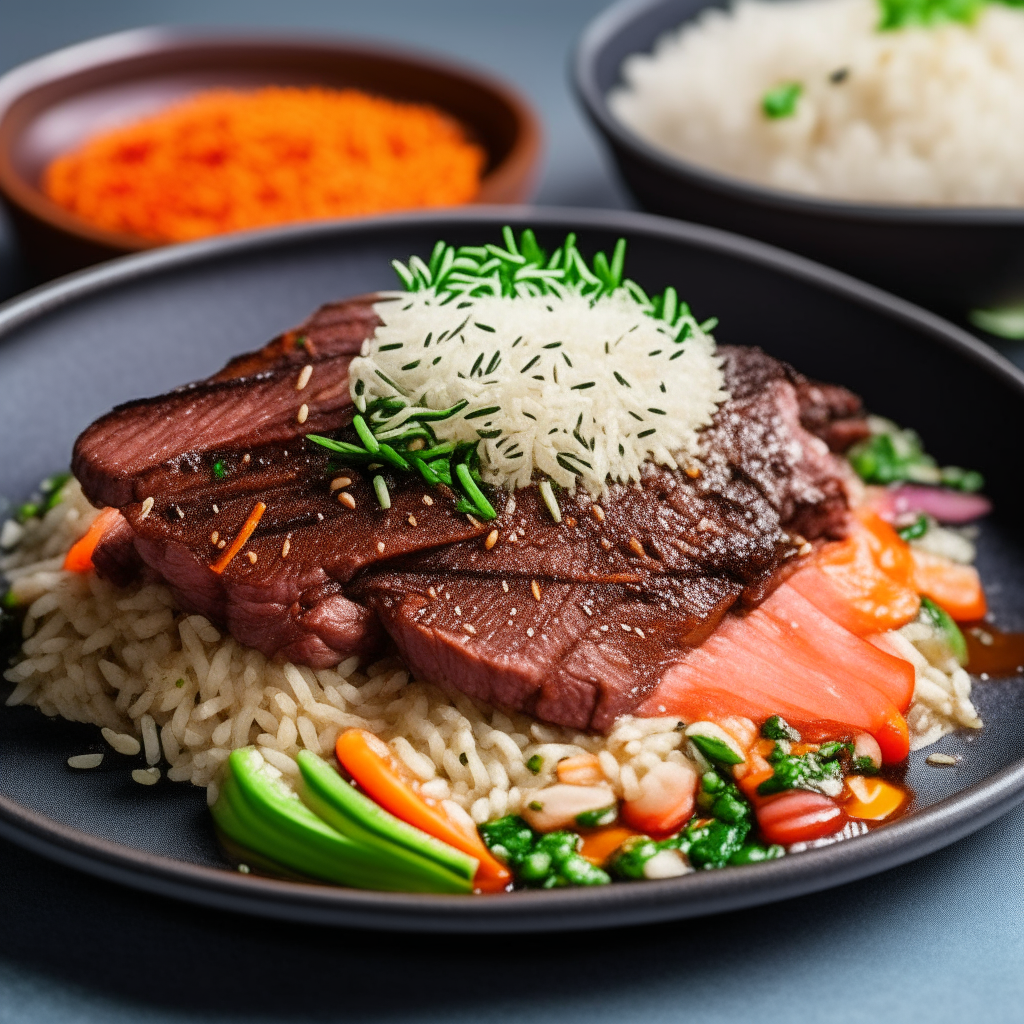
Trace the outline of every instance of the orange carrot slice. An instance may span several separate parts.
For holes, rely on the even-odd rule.
[[[937,603],[957,622],[966,622],[983,618],[987,612],[987,603],[977,570],[973,566],[961,565],[936,555],[913,548],[914,582],[917,590]]]
[[[442,809],[416,792],[386,745],[374,735],[365,730],[353,728],[340,733],[336,743],[336,754],[340,763],[366,794],[395,816],[479,860],[479,865],[474,881],[477,888],[486,891],[503,891],[512,881],[511,872],[492,855],[479,836],[469,834],[451,822]]]
[[[628,839],[639,834],[631,829],[619,826],[609,826],[583,837],[583,841],[579,852],[581,856],[598,866],[603,866],[614,852]]]
[[[222,574],[227,566],[238,553],[251,536],[267,508],[264,502],[258,501],[239,532],[223,554],[210,568],[215,573]]]
[[[91,525],[83,537],[74,543],[67,553],[63,565],[64,570],[83,574],[93,569],[93,555],[101,539],[116,523],[120,517],[119,509],[112,507],[105,507]]]
[[[826,546],[816,561],[794,574],[789,581],[790,585],[831,619],[857,635],[863,636],[900,627],[915,618],[919,611],[920,599],[915,589],[896,581],[876,565],[866,531],[859,531],[845,541]]]

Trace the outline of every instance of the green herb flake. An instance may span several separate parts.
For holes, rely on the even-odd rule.
[[[767,118],[775,120],[790,117],[796,113],[797,103],[803,91],[803,85],[798,82],[786,82],[769,89],[763,96],[761,105],[763,112]]]
[[[905,541],[908,541],[922,537],[928,532],[929,526],[929,521],[926,515],[920,514],[914,522],[897,530],[898,535]]]
[[[533,754],[526,762],[526,766],[534,775],[539,774],[543,767],[544,761],[540,754]]]

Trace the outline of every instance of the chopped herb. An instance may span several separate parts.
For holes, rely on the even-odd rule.
[[[538,754],[533,754],[526,762],[526,766],[533,774],[537,774],[543,769],[543,758]]]
[[[609,884],[611,880],[608,874],[585,859],[578,853],[582,840],[576,833],[560,831],[539,835],[519,816],[508,816],[479,826],[479,834],[488,848],[514,871],[519,882],[531,888],[549,889],[570,886],[588,886]]]
[[[607,807],[583,812],[576,816],[575,821],[578,827],[593,828],[608,825],[615,821],[617,814],[617,805],[613,804]]]
[[[920,514],[914,522],[897,530],[898,535],[905,541],[908,541],[922,537],[928,532],[929,526],[929,521],[926,515]]]
[[[372,481],[376,497],[381,508],[385,510],[389,509],[391,506],[390,494],[386,483],[383,477],[379,475],[375,475]]]
[[[968,660],[968,651],[964,635],[950,615],[940,606],[931,599],[922,595],[921,602],[920,617],[939,630],[957,661],[962,666],[966,665]]]
[[[468,756],[465,752],[459,753],[459,760],[460,764],[464,766],[468,765]]]
[[[761,735],[767,739],[782,740],[788,740],[794,742],[800,742],[801,734],[780,716],[776,715],[769,718],[761,727]]]
[[[984,479],[979,473],[953,466],[939,468],[933,458],[924,451],[920,438],[913,430],[899,428],[888,421],[877,421],[877,430],[871,437],[852,446],[846,454],[854,470],[865,482],[882,485],[906,481],[932,485],[942,485],[968,492],[980,490],[984,485]]]
[[[212,472],[215,479],[220,480],[224,479],[226,475],[226,471],[224,461],[217,459],[212,466]]]
[[[791,755],[779,742],[767,758],[774,771],[772,777],[758,785],[758,793],[763,796],[795,789],[802,789],[824,793],[831,796],[839,795],[843,776],[840,756],[851,749],[849,744],[835,742],[822,746],[818,752],[811,752],[801,755]]]
[[[744,759],[739,755],[725,742],[721,738],[699,734],[689,735],[689,738],[701,753],[709,759],[723,764],[730,765],[742,763]]]
[[[185,680],[182,678],[178,678],[175,683],[176,688],[183,688],[185,685]]]
[[[798,100],[803,90],[803,85],[798,82],[786,82],[767,90],[762,99],[762,112],[770,119],[780,119],[795,115]]]
[[[528,806],[530,810],[537,811],[543,811],[543,805],[538,801],[531,801]]]
[[[879,31],[895,30],[912,26],[923,27],[930,27],[944,23],[955,22],[967,24],[972,23],[984,4],[985,0],[879,0],[881,16],[878,26]]]

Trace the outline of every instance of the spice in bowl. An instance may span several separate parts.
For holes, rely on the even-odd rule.
[[[96,227],[162,242],[182,242],[211,235],[295,221],[363,215],[410,208],[455,206],[475,199],[488,157],[455,119],[430,105],[394,101],[353,90],[338,91],[319,88],[269,87],[250,92],[219,90],[203,92],[139,122],[98,135],[74,151],[57,158],[45,171],[44,188],[51,199]]]

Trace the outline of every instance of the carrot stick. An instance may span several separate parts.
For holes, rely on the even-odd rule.
[[[220,575],[249,539],[267,508],[264,502],[258,500],[253,510],[232,543],[217,562],[210,566],[211,570]]]
[[[478,836],[471,836],[453,824],[441,810],[432,806],[406,782],[386,745],[373,734],[361,729],[353,728],[340,733],[336,743],[336,754],[340,763],[362,789],[380,805],[395,816],[479,860],[474,885],[485,891],[503,891],[512,880],[511,872],[493,856]]]
[[[914,569],[914,582],[919,592],[930,598],[944,609],[956,622],[967,622],[983,618],[987,611],[987,604],[977,570],[972,566],[955,563],[939,556],[915,549],[912,553]]]
[[[83,537],[74,543],[67,553],[63,566],[63,570],[79,573],[85,573],[93,569],[92,557],[101,539],[115,524],[120,517],[119,509],[112,507],[105,507],[91,525]]]

